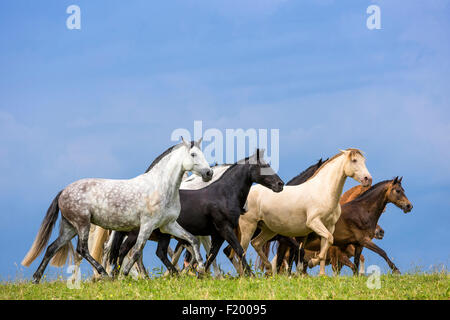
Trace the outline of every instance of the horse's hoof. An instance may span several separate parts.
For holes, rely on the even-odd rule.
[[[394,269],[392,273],[396,275],[400,275],[402,273],[397,269],[395,269],[395,271]]]
[[[41,279],[35,278],[33,278],[32,283],[33,284],[39,284],[40,280]]]
[[[315,263],[314,263],[313,259],[312,259],[308,261],[308,267],[311,268],[315,267]]]
[[[197,272],[200,274],[206,274],[206,270],[204,265],[203,263],[199,263],[197,267]]]

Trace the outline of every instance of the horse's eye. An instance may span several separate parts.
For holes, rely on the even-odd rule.
[[[352,162],[355,163],[357,162],[357,159],[353,159]]]
[[[195,153],[191,153],[191,155],[193,158],[197,156],[196,155]]]
[[[396,192],[399,193],[400,193],[400,190],[396,189]]]

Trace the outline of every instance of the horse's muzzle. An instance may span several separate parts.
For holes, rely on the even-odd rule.
[[[213,171],[212,169],[208,169],[203,172],[202,171],[201,177],[202,175],[202,179],[204,182],[208,182],[212,179],[213,175]]]
[[[405,205],[404,204],[403,208],[402,208],[405,214],[410,212],[411,210],[412,212],[413,205],[409,203]]]
[[[372,185],[372,177],[370,176],[366,176],[361,179],[361,183],[363,187],[368,187]]]
[[[281,181],[278,182],[272,186],[271,190],[277,193],[278,193],[282,191],[284,187],[284,183]]]

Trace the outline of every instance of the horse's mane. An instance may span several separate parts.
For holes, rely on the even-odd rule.
[[[219,178],[210,183],[202,188],[200,189],[203,189],[212,185],[213,185],[222,179],[229,174],[232,170],[234,168],[238,165],[246,164],[250,159],[253,155],[245,158],[236,162],[233,164],[223,164],[217,165],[217,164],[213,167],[211,168],[225,166],[229,166],[229,168],[224,171]],[[263,164],[260,166],[267,166],[269,165]],[[182,189],[185,190],[190,190],[188,189]],[[259,159],[258,162],[259,164]]]
[[[165,151],[156,158],[154,160],[144,173],[147,173],[158,163],[167,155],[171,153],[174,150],[182,146],[182,143],[172,146]],[[191,148],[195,145],[195,141],[191,141],[190,146],[191,144]]]
[[[389,180],[385,180],[377,183],[378,184],[373,185],[352,201],[359,201],[364,200],[371,195],[372,191],[373,192],[381,186],[383,185],[384,186],[385,184],[393,182],[393,179]]]
[[[319,168],[327,161],[323,162],[322,162],[323,160],[321,159],[323,158],[319,159],[317,163],[312,165],[306,169],[296,176],[294,177],[286,183],[286,185],[290,185],[290,183],[291,183],[298,178],[304,174],[314,166],[316,166],[320,165]]]
[[[323,163],[319,169],[307,180],[309,180],[313,179],[326,165],[343,154],[343,152],[339,152],[339,153],[329,159]],[[350,151],[350,156],[353,156],[357,154],[362,156],[364,159],[364,156],[362,152],[358,149],[353,148],[349,148],[345,150],[348,151]]]

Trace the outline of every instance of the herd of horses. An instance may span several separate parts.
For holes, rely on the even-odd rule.
[[[132,271],[148,276],[141,256],[147,240],[158,241],[156,254],[171,274],[179,274],[178,260],[185,249],[184,270],[194,270],[201,276],[213,266],[215,276],[221,274],[215,259],[225,240],[228,245],[223,251],[233,264],[240,275],[253,275],[253,271],[246,259],[246,253],[250,242],[259,256],[258,266],[268,274],[292,271],[295,263],[297,273],[306,273],[308,267],[320,266],[319,275],[325,275],[325,265],[331,264],[334,272],[338,274],[344,265],[350,267],[355,275],[364,272],[362,249],[366,248],[377,253],[385,259],[394,274],[400,272],[383,250],[373,242],[373,238],[382,239],[385,232],[377,223],[387,204],[391,202],[406,213],[412,211],[412,205],[406,196],[399,177],[372,185],[372,177],[365,165],[365,158],[360,150],[349,148],[324,161],[320,160],[284,185],[282,180],[264,160],[264,150],[257,149],[255,154],[233,164],[209,166],[200,148],[201,140],[188,142],[183,139],[181,143],[171,147],[155,159],[144,174],[128,180],[98,179],[84,179],[74,182],[59,192],[52,202],[42,223],[35,240],[22,262],[27,267],[45,250],[60,211],[61,215],[59,237],[47,247],[42,261],[33,276],[33,283],[39,282],[48,264],[63,266],[71,254],[78,266],[84,258],[93,266],[95,277],[104,278],[115,277],[121,273],[126,276]],[[361,183],[342,195],[347,176]],[[174,251],[169,246],[172,237],[179,241]],[[207,252],[206,262],[201,258],[200,243]],[[271,262],[268,258],[271,246],[276,255]],[[78,241],[75,251],[71,241],[77,234]]]

